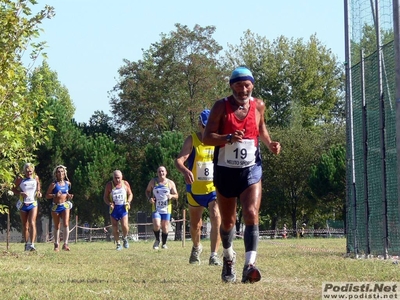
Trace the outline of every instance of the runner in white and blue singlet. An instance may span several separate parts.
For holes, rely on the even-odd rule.
[[[22,232],[25,243],[25,251],[35,251],[36,249],[34,244],[36,240],[37,234],[36,223],[38,208],[38,204],[37,197],[41,197],[42,195],[40,190],[41,188],[39,177],[34,173],[35,169],[34,165],[30,163],[26,163],[23,168],[24,175],[17,178],[14,183],[13,191],[15,195],[20,196],[16,206],[20,214],[22,225]]]
[[[150,180],[146,189],[145,194],[152,206],[152,211],[153,229],[156,240],[153,245],[153,249],[159,249],[160,237],[160,230],[162,233],[162,249],[167,249],[168,248],[166,244],[168,236],[169,226],[171,218],[172,206],[172,199],[178,200],[179,196],[174,182],[166,177],[167,171],[164,166],[160,166],[157,170],[157,177]]]
[[[110,216],[112,225],[114,239],[116,244],[116,250],[121,250],[122,248],[119,239],[119,229],[118,222],[122,223],[121,224],[122,232],[123,248],[129,248],[128,235],[129,231],[128,216],[128,212],[130,208],[131,203],[133,199],[133,194],[130,186],[127,181],[123,180],[123,176],[121,170],[115,170],[113,173],[113,180],[107,183],[105,189],[103,199],[106,204],[109,205]]]

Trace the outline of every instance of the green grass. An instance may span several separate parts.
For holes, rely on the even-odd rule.
[[[223,284],[220,279],[221,267],[208,265],[209,241],[203,241],[202,265],[190,265],[188,261],[192,242],[187,241],[184,248],[181,242],[168,242],[169,249],[152,250],[152,241],[130,242],[130,248],[116,251],[113,242],[88,242],[70,243],[71,251],[55,253],[52,244],[36,244],[37,252],[23,252],[24,244],[13,242],[7,252],[5,243],[0,243],[0,295],[1,299],[178,299],[321,299],[321,290],[322,282],[337,281],[398,281],[400,277],[399,265],[393,264],[393,260],[361,259],[345,258],[345,239],[307,239],[269,240],[262,240],[259,244],[257,264],[262,273],[261,281],[254,284],[240,284],[244,255],[243,240],[235,240],[234,247],[237,255],[238,284]]]

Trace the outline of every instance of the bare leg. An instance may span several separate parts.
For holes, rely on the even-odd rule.
[[[64,212],[63,218],[64,224],[64,231],[65,229],[64,238],[64,243],[67,244],[68,244],[69,240],[69,225],[70,213],[70,209],[66,209]]]
[[[202,216],[204,208],[202,207],[197,207],[189,206],[190,222],[190,228],[191,238],[193,243],[193,247],[197,248],[200,244],[201,231],[202,221]]]
[[[54,242],[55,246],[54,250],[57,251],[59,250],[58,246],[60,241],[60,216],[58,213],[52,212],[52,216],[54,225]]]
[[[119,230],[118,221],[111,216],[110,218],[111,218],[112,227],[114,239],[117,244],[119,244],[120,243],[119,238]]]
[[[27,243],[29,238],[29,230],[28,217],[28,213],[26,212],[20,211],[20,215],[22,227],[22,234],[24,242]]]
[[[29,235],[31,242],[32,245],[34,245],[37,236],[36,223],[37,213],[38,209],[39,208],[35,207],[29,212],[28,216],[29,230]]]
[[[126,238],[129,232],[128,215],[125,215],[121,220],[121,224],[123,236],[123,238]]]
[[[221,223],[221,218],[218,205],[215,200],[209,204],[209,209],[211,225],[210,239],[211,243],[211,253],[214,253],[219,252],[218,251],[221,241],[219,230]]]

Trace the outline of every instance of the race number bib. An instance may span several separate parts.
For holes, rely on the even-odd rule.
[[[123,189],[115,189],[112,196],[114,204],[117,205],[124,205],[125,203],[125,190]]]
[[[167,213],[168,209],[169,199],[170,190],[168,187],[164,186],[155,186],[153,190],[153,195],[155,196],[156,200],[156,210],[160,213]]]
[[[242,142],[237,142],[230,144],[225,144],[225,161],[226,165],[231,167],[238,168],[242,168],[256,164],[255,163],[255,154],[257,149],[254,144],[254,140],[242,140]]]
[[[212,181],[213,179],[213,170],[214,166],[213,162],[197,162],[197,166],[196,179],[198,181]]]
[[[163,210],[167,207],[168,203],[168,199],[157,199],[156,204],[158,210]]]
[[[163,197],[165,198],[161,198],[163,199],[156,198],[156,211],[161,214],[169,213],[168,212],[168,206],[169,202],[168,198]]]

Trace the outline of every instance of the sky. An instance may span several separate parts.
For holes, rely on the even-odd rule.
[[[302,38],[306,41],[314,34],[340,61],[344,61],[344,0],[308,0],[304,1],[290,0],[257,0],[249,1],[229,0],[204,0],[200,1],[172,0],[167,1],[161,0],[146,1],[132,0],[39,0],[34,9],[42,9],[46,4],[54,7],[56,14],[54,18],[44,20],[40,27],[44,30],[38,40],[47,42],[47,61],[52,71],[57,72],[59,82],[67,88],[76,109],[74,118],[78,122],[87,122],[97,109],[111,116],[108,92],[118,83],[118,69],[125,65],[123,60],[136,61],[143,59],[143,52],[149,49],[151,44],[159,42],[161,34],[168,34],[175,29],[176,22],[191,29],[197,24],[201,26],[215,26],[216,30],[213,37],[223,48],[221,54],[228,49],[228,44],[239,45],[245,31],[249,30],[253,33],[272,41],[281,36],[297,39]],[[40,65],[40,60],[35,62],[35,66]]]

